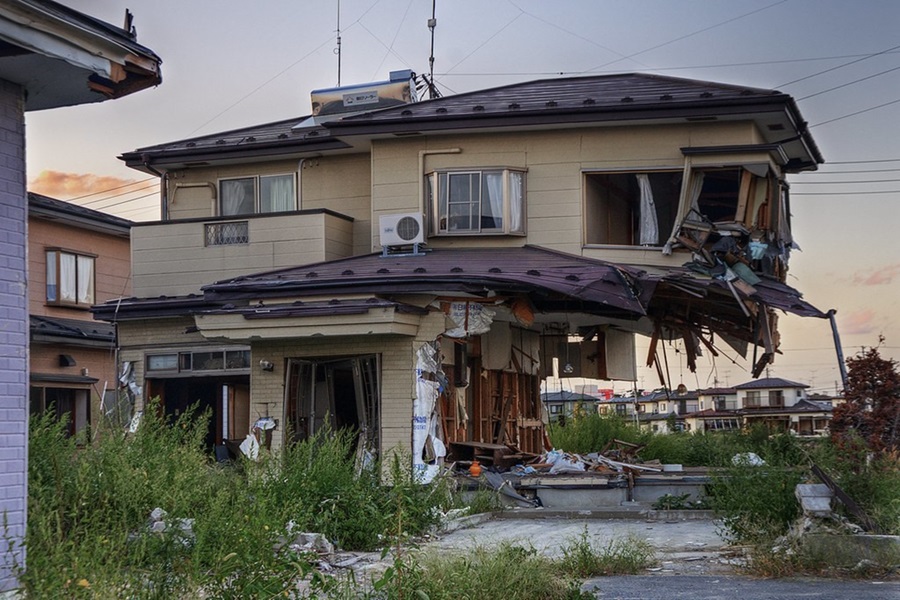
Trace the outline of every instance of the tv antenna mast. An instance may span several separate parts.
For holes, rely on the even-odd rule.
[[[426,80],[426,82],[429,94],[429,99],[433,99],[441,97],[440,93],[437,89],[434,83],[434,43],[435,29],[437,24],[436,15],[436,0],[432,0],[432,17],[426,22],[431,33],[431,44],[429,60],[429,74]]]
[[[337,58],[337,87],[340,87],[341,83],[341,41],[340,18],[340,0],[337,0],[337,26],[336,47],[333,51]]]

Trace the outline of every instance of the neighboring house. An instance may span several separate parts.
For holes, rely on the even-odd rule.
[[[638,408],[633,397],[612,396],[612,397],[600,400],[598,407],[598,413],[602,415],[615,415],[632,417],[638,412]]]
[[[643,429],[659,433],[670,433],[674,431],[684,431],[691,430],[690,424],[685,422],[684,415],[696,412],[699,406],[699,397],[696,391],[687,390],[682,384],[677,390],[669,390],[662,388],[642,394],[637,398],[638,413],[638,421]]]
[[[314,93],[314,115],[136,149],[121,156],[128,166],[162,178],[162,221],[132,228],[133,297],[95,306],[96,317],[117,324],[124,369],[134,377],[137,408],[156,396],[171,416],[194,404],[212,409],[211,443],[242,438],[262,416],[278,420],[272,445],[307,436],[327,425],[356,427],[374,452],[410,446],[421,469],[429,435],[446,442],[510,443],[529,453],[543,450],[540,384],[556,364],[561,376],[635,381],[634,334],[685,341],[688,366],[714,336],[746,356],[748,345],[759,345],[758,374],[775,356],[777,312],[825,317],[784,282],[792,239],[786,177],[816,167],[823,160],[791,96],[776,91],[651,75],[628,74],[542,80],[411,103],[409,73],[395,73],[383,84]],[[332,98],[358,110],[377,100],[368,112],[331,112]]]
[[[713,388],[708,388],[698,391],[698,407],[700,411],[708,410],[721,411],[732,411],[737,410],[738,404],[737,391],[732,387],[724,388],[715,387]]]
[[[6,0],[0,6],[0,39],[3,49],[0,65],[0,104],[3,108],[0,120],[0,240],[0,259],[4,267],[0,270],[0,389],[0,469],[4,473],[0,489],[0,509],[4,516],[4,539],[7,545],[0,568],[0,592],[17,587],[15,567],[24,567],[25,555],[22,543],[25,534],[27,490],[28,351],[29,342],[27,280],[25,157],[24,112],[106,100],[119,97],[160,83],[160,59],[150,50],[136,43],[133,33],[107,24],[48,0]]]
[[[824,433],[830,421],[833,408],[831,402],[808,400],[806,390],[811,386],[779,378],[763,378],[735,386],[744,427],[749,427],[755,424],[763,424],[773,431],[792,431],[801,435],[820,435]]]
[[[582,393],[562,390],[555,392],[547,392],[541,393],[541,401],[546,414],[551,422],[567,419],[578,413],[583,415],[596,414],[599,398]]]
[[[684,425],[686,430],[694,432],[727,431],[732,431],[741,429],[742,423],[741,416],[737,411],[731,410],[704,409],[696,412],[683,415]]]
[[[801,400],[806,398],[806,391],[810,386],[806,384],[791,381],[780,378],[768,377],[750,381],[736,386],[738,408],[750,410],[761,408],[776,408],[789,407]]]
[[[131,221],[37,194],[28,193],[28,228],[30,343],[30,412],[35,415],[51,409],[58,417],[67,415],[70,435],[80,434],[88,425],[97,426],[101,413],[101,399],[106,396],[108,409],[114,409],[117,386],[115,329],[110,323],[95,320],[89,310],[92,305],[130,293],[130,233]]]

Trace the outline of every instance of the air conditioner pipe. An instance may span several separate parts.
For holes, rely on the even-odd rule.
[[[419,188],[419,205],[418,209],[421,214],[425,215],[425,183],[424,179],[425,159],[426,155],[445,154],[456,154],[461,153],[461,148],[453,148],[426,150],[420,150],[418,154],[418,171],[420,179]]]

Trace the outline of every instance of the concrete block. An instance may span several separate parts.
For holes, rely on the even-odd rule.
[[[795,495],[800,503],[804,514],[810,516],[824,518],[830,517],[832,513],[831,504],[833,493],[825,484],[798,484],[795,489]]]

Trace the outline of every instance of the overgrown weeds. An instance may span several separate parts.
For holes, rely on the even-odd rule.
[[[396,571],[392,573],[392,578],[383,582],[372,597],[388,600],[407,598],[426,598],[430,600],[455,600],[461,598],[502,598],[510,600],[531,600],[537,598],[548,600],[579,600],[590,597],[579,592],[579,581],[560,570],[553,560],[542,555],[532,547],[511,542],[506,542],[495,548],[477,547],[462,554],[442,555],[426,554],[418,560],[408,559],[401,577],[396,577]]]
[[[65,425],[45,416],[33,419],[30,432],[28,550],[28,567],[20,579],[29,597],[105,597],[162,598],[194,596],[199,589],[215,597],[272,597],[290,590],[298,580],[309,576],[312,557],[290,549],[291,536],[304,531],[319,532],[344,549],[373,549],[390,543],[398,513],[402,513],[403,535],[416,536],[431,528],[451,501],[446,483],[422,485],[415,482],[408,462],[398,455],[388,466],[391,485],[383,483],[381,465],[359,471],[354,459],[355,437],[350,433],[325,431],[276,455],[265,455],[259,463],[242,461],[232,468],[213,464],[204,447],[205,415],[187,414],[169,423],[150,405],[136,434],[110,432],[95,444],[80,448],[65,433]],[[150,532],[147,517],[158,506],[170,516],[171,526],[162,532]],[[186,537],[176,525],[178,519],[193,519],[192,535]]]
[[[622,538],[611,539],[605,546],[598,546],[590,539],[586,528],[579,536],[573,539],[562,549],[563,555],[561,566],[566,573],[579,578],[603,575],[635,574],[655,564],[655,553],[651,543],[632,535]]]

